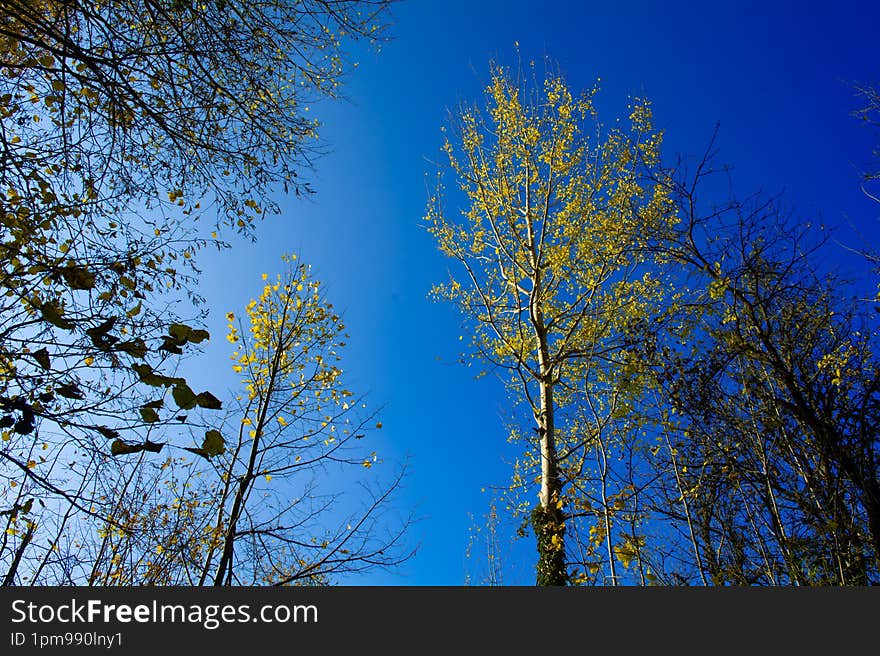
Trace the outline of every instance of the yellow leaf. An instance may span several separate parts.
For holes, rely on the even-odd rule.
[[[94,358],[91,356],[86,356],[84,359],[84,363],[88,366],[92,366],[94,362]]]

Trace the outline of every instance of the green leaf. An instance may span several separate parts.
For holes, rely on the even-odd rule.
[[[185,448],[185,450],[196,454],[206,459],[209,459],[225,452],[225,443],[221,434],[215,430],[210,430],[206,432],[202,447],[198,448]]]
[[[202,447],[210,457],[222,454],[225,450],[225,442],[220,432],[216,430],[208,430],[205,435]]]
[[[143,404],[143,407],[158,409],[164,407],[164,400],[160,398],[156,400]]]
[[[87,269],[72,263],[60,268],[60,272],[66,282],[72,289],[87,290],[94,288],[96,279],[94,274]]]
[[[142,308],[142,302],[138,302],[136,306],[126,312],[126,317],[132,318],[136,316],[141,312]]]
[[[194,408],[197,404],[197,398],[195,394],[187,384],[178,384],[173,388],[172,393],[174,400],[178,407],[184,410],[188,410]]]
[[[165,443],[159,443],[151,442],[150,440],[146,440],[143,445],[143,450],[156,453],[160,453]]]
[[[210,338],[209,332],[205,330],[199,329],[194,329],[190,334],[188,338],[189,342],[197,344]]]
[[[63,318],[63,310],[57,302],[48,301],[39,306],[42,319],[57,327],[66,330],[70,330],[74,328],[74,324],[68,321]]]
[[[198,406],[207,409],[217,410],[222,409],[222,402],[209,392],[205,391],[197,395],[196,400]]]
[[[144,340],[140,338],[136,338],[136,339],[119,343],[116,348],[120,351],[124,352],[135,358],[143,359],[147,353],[148,349]]]
[[[141,416],[146,423],[155,423],[159,421],[159,416],[155,409],[151,407],[142,406],[139,410]]]
[[[170,336],[177,340],[178,344],[183,344],[189,337],[193,330],[191,327],[180,323],[172,323],[168,331]]]
[[[159,350],[165,350],[172,353],[181,354],[180,347],[184,345],[188,342],[195,343],[199,343],[209,338],[209,334],[206,330],[198,329],[194,329],[186,324],[178,323],[172,323],[169,328],[169,334],[163,338],[165,340]]]
[[[40,349],[31,353],[32,356],[41,367],[45,370],[49,370],[51,365],[49,355],[47,349],[44,347]]]
[[[168,377],[155,373],[149,364],[136,364],[138,363],[132,365],[132,369],[138,374],[140,381],[148,385],[156,387],[169,384],[170,379]]]

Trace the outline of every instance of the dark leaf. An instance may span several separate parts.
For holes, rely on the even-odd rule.
[[[174,400],[178,407],[184,410],[188,410],[194,408],[197,403],[197,397],[188,385],[184,384],[178,384],[173,388],[172,393]]]
[[[133,364],[132,368],[138,375],[141,381],[146,384],[152,386],[157,386],[168,385],[169,378],[155,373],[149,364]]]
[[[150,440],[146,440],[143,445],[143,449],[150,452],[159,453],[162,449],[165,443],[159,443],[151,442]]]
[[[111,445],[111,454],[114,456],[125,455],[139,452],[144,450],[144,445],[130,445],[124,442],[120,439],[116,439]]]
[[[197,395],[196,400],[199,407],[216,410],[222,409],[222,402],[209,392],[205,391]]]
[[[39,307],[40,312],[43,319],[53,325],[62,329],[69,330],[74,329],[74,324],[68,321],[63,318],[63,311],[57,303],[48,300]]]
[[[49,370],[51,365],[49,355],[47,349],[44,347],[40,349],[31,353],[32,356],[41,367],[45,370]]]
[[[222,454],[225,450],[225,442],[220,432],[216,430],[207,430],[202,446],[209,457]]]
[[[141,416],[146,423],[155,423],[159,421],[159,415],[153,407],[140,407],[139,411]]]
[[[116,316],[106,320],[97,326],[90,328],[85,331],[87,335],[88,335],[94,339],[100,339],[105,337],[114,326],[117,320]]]
[[[34,417],[33,413],[27,413],[20,418],[15,424],[14,431],[22,435],[27,435],[33,432],[35,428]]]
[[[163,339],[163,343],[159,346],[159,350],[165,351],[170,353],[180,355],[183,353],[179,345],[171,338],[166,335]]]
[[[193,331],[192,327],[179,323],[172,323],[169,329],[169,335],[175,339],[177,344],[181,344],[185,343]]]
[[[205,330],[199,329],[194,329],[190,334],[188,338],[189,342],[197,344],[210,338],[209,332]]]
[[[56,393],[68,399],[83,400],[85,397],[81,390],[74,384],[70,383],[61,385],[55,388]]]
[[[148,351],[145,341],[139,337],[134,340],[121,342],[116,346],[117,350],[125,352],[135,358],[141,359],[144,358]]]
[[[95,284],[95,275],[87,269],[72,263],[60,268],[60,272],[66,282],[72,289],[87,290],[94,288]]]
[[[209,459],[225,452],[225,444],[222,436],[219,431],[214,430],[210,430],[206,432],[202,447],[198,448],[185,448],[185,450],[196,454],[207,459]]]
[[[94,429],[107,438],[110,439],[119,438],[119,432],[115,430],[108,427],[101,425],[103,426],[95,426]]]

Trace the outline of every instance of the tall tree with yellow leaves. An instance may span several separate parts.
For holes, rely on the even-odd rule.
[[[597,89],[575,96],[558,74],[547,74],[542,84],[493,65],[484,109],[464,107],[443,147],[465,204],[460,214],[446,210],[442,185],[429,203],[427,221],[441,251],[458,264],[449,282],[435,287],[435,295],[457,304],[470,326],[475,355],[508,372],[513,405],[525,404],[534,431],[517,431],[527,446],[515,477],[526,487],[538,486],[538,503],[530,514],[538,549],[537,584],[564,585],[571,579],[566,551],[566,522],[573,514],[578,487],[566,484],[583,475],[584,452],[597,447],[596,427],[580,421],[586,401],[592,402],[598,423],[613,410],[600,397],[609,389],[629,385],[634,375],[626,348],[627,327],[648,315],[663,290],[657,277],[648,271],[641,251],[650,234],[670,224],[673,214],[663,186],[644,184],[639,171],[658,162],[661,134],[653,128],[650,104],[639,98],[632,103],[629,129],[605,129],[592,102]]]

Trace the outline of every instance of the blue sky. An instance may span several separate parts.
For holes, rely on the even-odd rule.
[[[193,379],[234,385],[227,357],[224,313],[242,308],[261,289],[260,273],[281,271],[281,253],[297,252],[327,284],[329,297],[345,316],[351,338],[344,365],[350,386],[384,407],[376,446],[389,469],[409,456],[411,472],[398,503],[421,517],[410,538],[421,545],[418,555],[393,574],[379,573],[345,582],[398,585],[462,585],[466,575],[465,552],[471,518],[486,513],[489,496],[480,489],[505,483],[509,472],[503,422],[507,410],[499,381],[490,376],[476,380],[477,369],[456,364],[462,330],[454,308],[428,301],[429,287],[444,278],[448,264],[420,225],[448,108],[480,99],[490,60],[514,65],[516,41],[523,60],[553,57],[574,89],[586,88],[601,76],[600,110],[606,123],[623,114],[632,94],[651,99],[657,122],[666,132],[665,155],[699,155],[719,122],[720,160],[732,165],[736,193],[782,192],[803,216],[841,227],[838,238],[845,245],[860,246],[850,222],[870,244],[877,244],[880,210],[859,191],[858,169],[868,161],[875,136],[848,114],[857,106],[850,82],[880,81],[876,34],[880,11],[876,2],[531,2],[491,0],[407,0],[393,6],[392,40],[378,54],[358,49],[359,66],[346,81],[346,101],[310,108],[323,123],[322,135],[329,148],[311,176],[316,193],[312,199],[281,198],[283,214],[265,220],[256,243],[242,242],[220,254],[204,254],[201,290],[213,312],[208,324],[214,338]],[[506,582],[532,584],[530,538],[520,547],[521,573]],[[845,249],[836,249],[841,265],[847,266]]]

